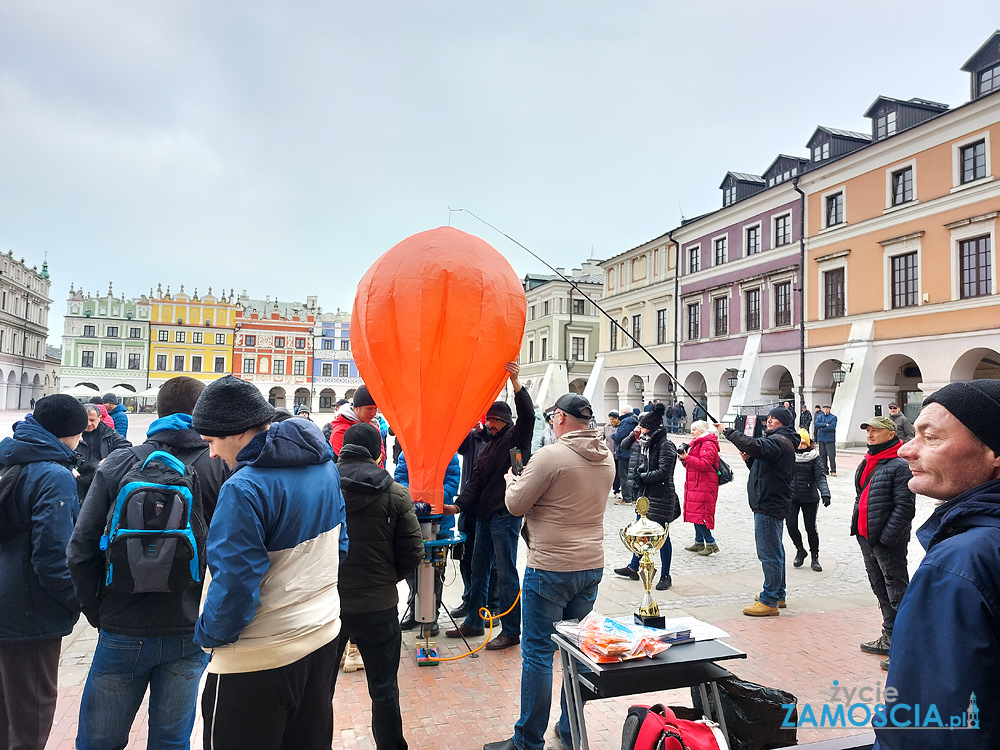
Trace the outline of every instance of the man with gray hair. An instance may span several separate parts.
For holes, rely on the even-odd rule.
[[[521,694],[521,712],[511,739],[486,744],[483,750],[542,750],[551,706],[554,622],[582,618],[592,611],[603,572],[603,518],[615,473],[615,463],[601,433],[589,427],[594,412],[588,400],[580,394],[561,395],[554,407],[553,426],[557,442],[539,449],[518,478],[508,472],[505,505],[513,516],[524,516],[523,535],[529,550],[523,583],[523,626]],[[564,694],[557,731],[565,747],[572,746]]]
[[[915,426],[916,437],[898,449],[899,456],[907,460],[912,476],[909,482],[910,491],[936,499],[937,507],[915,535],[927,551],[912,580],[896,617],[886,689],[885,721],[875,722],[876,748],[918,750],[961,746],[964,750],[994,748],[1000,729],[1000,608],[1000,380],[978,380],[965,383],[952,383],[926,398]],[[915,722],[914,708],[921,704],[921,729],[897,729],[905,721]],[[932,706],[941,723],[935,723],[927,712]],[[973,729],[956,733],[954,726]]]

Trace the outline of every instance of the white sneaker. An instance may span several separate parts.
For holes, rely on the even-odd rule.
[[[364,669],[364,665],[358,649],[354,643],[349,642],[345,652],[345,656],[342,668],[343,673],[350,673]]]

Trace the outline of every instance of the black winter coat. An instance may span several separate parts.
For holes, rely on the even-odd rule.
[[[366,455],[356,454],[350,445],[342,449],[337,465],[347,514],[346,521],[349,541],[348,556],[340,566],[338,588],[344,614],[356,614],[376,612],[395,607],[398,602],[397,583],[416,569],[424,555],[423,538],[408,490]]]
[[[516,447],[522,451],[522,463],[526,464],[530,457],[530,446],[535,418],[531,397],[523,386],[514,396],[517,417],[514,425],[508,425],[489,440],[478,456],[470,481],[455,500],[455,504],[463,512],[475,507],[478,519],[485,520],[498,513],[507,514],[505,502],[506,484],[504,476],[511,467],[510,450]]]
[[[125,447],[130,447],[131,443],[116,430],[99,421],[97,427],[91,432],[84,432],[76,450],[78,478],[77,483],[79,497],[82,502],[94,479],[95,474],[101,461],[108,457],[115,450]]]
[[[661,427],[648,434],[649,440],[648,446],[639,450],[640,459],[636,477],[637,483],[634,494],[638,496],[646,496],[649,500],[648,519],[661,524],[668,524],[680,516],[680,507],[674,484],[674,471],[677,460],[677,452],[675,446],[666,436],[666,427]],[[632,433],[621,442],[622,446],[632,448],[633,443],[637,444],[641,443]]]
[[[908,541],[915,512],[915,494],[908,489],[908,482],[912,477],[907,461],[897,456],[879,461],[868,479],[869,488],[867,509],[868,525],[868,540],[871,545],[881,544],[887,547],[893,547],[900,541]],[[855,478],[856,498],[851,524],[851,535],[858,535],[858,520],[861,491],[860,480],[865,464],[864,459],[856,470]]]
[[[796,454],[796,460],[793,473],[792,486],[792,501],[800,505],[816,505],[821,497],[828,501],[832,496],[826,478],[826,468],[818,459],[818,451],[813,448],[803,454]]]
[[[754,440],[729,427],[724,430],[725,437],[742,452],[750,456],[745,462],[750,470],[747,488],[749,504],[754,512],[784,519],[787,515],[791,500],[791,485],[795,462],[794,451],[801,438],[791,426],[783,426]]]
[[[104,586],[105,570],[105,554],[99,546],[111,508],[116,499],[123,477],[139,461],[132,450],[126,448],[112,453],[99,468],[83,505],[67,549],[70,574],[84,613],[91,625],[109,632],[132,636],[191,635],[198,616],[202,590],[200,586],[180,592],[164,592],[140,594],[125,594],[109,590]],[[199,434],[192,429],[166,429],[156,432],[145,441],[154,449],[167,451],[194,468],[202,502],[202,513],[206,523],[210,523],[222,484],[229,478],[230,470],[221,458],[212,458]]]

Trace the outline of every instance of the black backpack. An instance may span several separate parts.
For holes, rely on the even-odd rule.
[[[10,517],[10,503],[12,503],[13,489],[21,473],[22,465],[18,464],[3,466],[0,470],[0,543],[8,542],[20,533],[27,529],[28,525],[16,524]]]
[[[204,517],[200,487],[194,468],[166,451],[154,450],[148,445],[129,449],[139,460],[123,477],[100,544],[106,555],[106,587],[120,593],[177,592],[200,585],[204,578],[206,541],[208,529]]]

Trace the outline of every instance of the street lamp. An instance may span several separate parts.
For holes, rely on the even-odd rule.
[[[740,379],[745,375],[745,370],[738,370],[731,368],[726,371],[730,374],[727,380],[728,386],[732,389],[736,388]]]
[[[851,372],[854,363],[850,362],[845,363],[835,360],[839,368],[832,372],[833,382],[838,385],[843,383],[845,381],[847,373]]]
[[[24,305],[24,318],[25,324],[22,336],[21,369],[21,376],[19,381],[18,404],[18,409],[22,408],[22,401],[23,389],[25,378],[25,369],[26,341],[28,333],[28,326],[29,322],[28,315],[28,305],[29,295],[27,291],[23,292]]]

